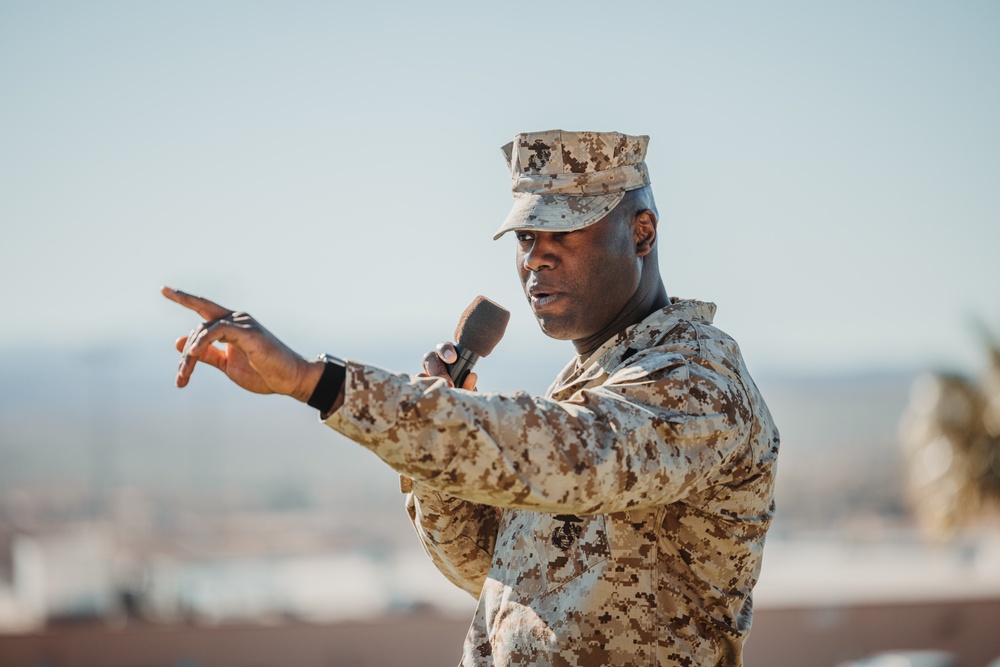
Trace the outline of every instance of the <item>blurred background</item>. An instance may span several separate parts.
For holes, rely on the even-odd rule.
[[[775,525],[768,537],[747,666],[834,667],[888,650],[946,652],[887,655],[880,664],[982,667],[1000,655],[1000,527],[995,508],[1000,476],[999,249],[1000,245],[1000,5],[988,2],[887,1],[714,3],[460,2],[0,2],[0,665],[145,665],[196,666],[455,664],[476,602],[438,576],[411,533],[394,473],[375,457],[319,424],[313,411],[287,399],[245,395],[210,368],[198,368],[189,388],[176,390],[174,341],[199,321],[157,293],[163,283],[248,311],[304,355],[325,352],[414,373],[425,350],[451,336],[459,315],[476,294],[485,294],[513,311],[506,339],[479,367],[481,390],[542,392],[573,351],[539,333],[514,275],[512,239],[490,240],[510,206],[509,177],[499,147],[520,131],[597,129],[651,135],[648,161],[661,218],[661,268],[669,293],[718,303],[717,325],[735,336],[783,434]]]

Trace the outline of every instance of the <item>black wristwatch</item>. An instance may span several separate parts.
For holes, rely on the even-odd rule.
[[[324,416],[329,414],[337,397],[341,390],[346,379],[346,363],[339,358],[324,353],[317,358],[325,363],[323,372],[312,394],[307,402],[309,406],[317,409]]]

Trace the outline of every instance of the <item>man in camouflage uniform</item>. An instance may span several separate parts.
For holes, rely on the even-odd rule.
[[[732,338],[712,326],[714,304],[668,298],[656,261],[657,217],[644,160],[648,138],[620,134],[553,131],[520,135],[503,149],[512,172],[515,206],[496,236],[516,231],[518,270],[532,309],[546,335],[573,341],[577,353],[543,397],[453,389],[442,364],[455,356],[448,344],[424,357],[425,375],[412,378],[358,363],[309,362],[291,352],[248,316],[167,288],[165,295],[211,319],[177,343],[183,354],[177,384],[185,385],[196,360],[213,364],[249,390],[283,392],[313,404],[322,385],[337,384],[330,405],[322,406],[326,424],[367,447],[403,475],[409,513],[428,553],[447,578],[480,599],[461,665],[668,666],[740,665],[752,615],[751,592],[759,573],[765,534],[773,514],[773,487],[779,435]],[[210,347],[216,339],[230,343],[229,353]]]

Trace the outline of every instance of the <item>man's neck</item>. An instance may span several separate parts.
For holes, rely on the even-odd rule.
[[[615,318],[599,332],[585,338],[573,340],[574,346],[578,355],[586,357],[608,340],[627,328],[644,320],[651,314],[669,305],[670,301],[662,281],[657,277],[655,284],[644,290],[641,285],[634,296],[625,305]]]

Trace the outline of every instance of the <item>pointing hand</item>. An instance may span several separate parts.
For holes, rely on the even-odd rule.
[[[293,351],[245,312],[233,311],[209,300],[164,286],[161,291],[165,297],[196,312],[205,320],[186,336],[177,339],[175,346],[182,353],[175,384],[180,388],[187,385],[197,363],[202,362],[218,368],[239,386],[251,392],[264,394],[273,393],[288,395],[304,402],[308,400],[323,370],[323,362],[310,361]],[[216,342],[225,343],[225,348],[215,347]]]

